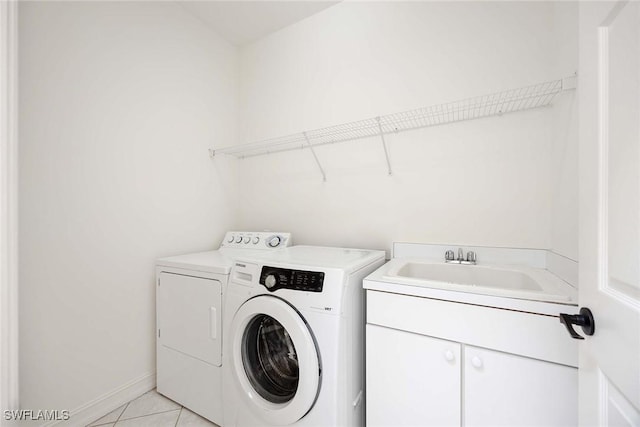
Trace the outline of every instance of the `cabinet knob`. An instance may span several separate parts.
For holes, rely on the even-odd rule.
[[[473,356],[471,360],[471,364],[476,368],[482,368],[483,364],[482,360],[477,356]]]
[[[455,360],[455,356],[453,352],[450,350],[446,350],[444,353],[444,357],[447,361],[451,362]]]

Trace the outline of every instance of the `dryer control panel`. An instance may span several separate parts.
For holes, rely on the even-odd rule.
[[[265,266],[263,266],[260,277],[259,283],[263,285],[271,292],[281,289],[286,289],[313,292],[322,292],[324,279],[324,272],[296,270]]]
[[[291,246],[291,233],[285,232],[267,232],[228,231],[221,243],[220,248],[258,249],[269,250],[279,249],[285,247]]]

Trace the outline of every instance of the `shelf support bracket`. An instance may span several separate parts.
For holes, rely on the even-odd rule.
[[[388,175],[390,176],[392,175],[392,171],[389,157],[386,143],[382,129],[381,124],[381,118],[378,116],[376,119],[378,126],[379,133],[382,141],[382,144],[385,156],[388,169]]]
[[[576,89],[577,85],[577,71],[574,75],[563,78],[562,77],[561,83],[561,87],[563,91],[567,90]]]
[[[318,167],[319,168],[323,178],[323,181],[326,182],[326,175],[324,170],[317,156],[313,147],[310,142],[310,141],[306,132],[302,132],[305,139],[307,145],[313,155],[313,156]]]

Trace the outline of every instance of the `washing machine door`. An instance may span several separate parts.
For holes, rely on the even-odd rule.
[[[319,393],[321,369],[317,346],[311,331],[301,314],[288,303],[277,297],[264,295],[250,299],[239,308],[234,317],[230,330],[232,347],[231,352],[231,368],[236,384],[239,388],[242,401],[261,419],[268,425],[286,425],[298,421],[312,408]]]

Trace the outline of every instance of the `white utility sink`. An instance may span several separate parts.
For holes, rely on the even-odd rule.
[[[557,279],[549,277],[550,273],[544,270],[521,266],[477,265],[470,265],[421,260],[398,260],[384,273],[384,279],[411,285],[488,295],[552,302],[567,302],[573,300],[571,296]]]
[[[436,264],[420,262],[407,262],[398,269],[396,275],[411,278],[473,286],[480,286],[493,288],[517,290],[542,291],[541,286],[526,274],[519,271],[508,270],[491,267],[474,265],[456,264]]]

